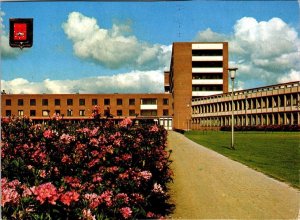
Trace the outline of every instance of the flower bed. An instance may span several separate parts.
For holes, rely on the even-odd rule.
[[[166,214],[168,196],[166,184],[172,180],[172,174],[170,168],[169,152],[166,151],[166,131],[162,128],[155,125],[146,125],[140,126],[132,125],[131,119],[126,119],[116,126],[109,119],[102,126],[92,121],[85,121],[75,124],[61,120],[52,120],[46,125],[34,124],[28,119],[2,120],[2,141],[1,145],[2,173],[1,185],[2,193],[1,203],[3,219],[116,219],[159,218]]]

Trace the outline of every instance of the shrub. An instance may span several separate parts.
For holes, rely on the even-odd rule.
[[[2,177],[1,181],[2,198],[1,202],[3,219],[110,219],[159,218],[167,213],[167,205],[168,196],[166,184],[172,180],[172,173],[169,167],[170,163],[169,154],[166,150],[166,139],[167,132],[161,127],[154,125],[133,126],[130,120],[126,119],[119,125],[115,125],[109,119],[102,127],[91,121],[82,121],[77,124],[72,124],[63,120],[52,120],[45,124],[34,124],[27,118],[2,121],[1,166]]]

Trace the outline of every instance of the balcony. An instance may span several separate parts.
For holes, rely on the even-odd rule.
[[[209,96],[214,95],[221,94],[224,92],[222,91],[193,91],[192,94],[193,97],[200,96]]]
[[[223,69],[222,67],[220,68],[221,67],[213,68],[202,68],[194,67],[196,68],[192,68],[192,73],[223,73]]]
[[[140,107],[141,110],[157,110],[158,108],[156,104],[141,104]]]
[[[223,79],[193,79],[192,81],[192,85],[222,85],[223,83]]]
[[[223,61],[223,56],[192,56],[192,61]]]

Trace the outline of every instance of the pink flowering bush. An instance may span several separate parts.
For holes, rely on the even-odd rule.
[[[170,153],[166,151],[166,130],[156,125],[134,125],[130,119],[126,119],[116,126],[111,120],[103,121],[82,121],[78,123],[73,123],[62,120],[53,119],[46,124],[33,124],[29,118],[23,119],[11,119],[2,121],[1,144],[2,175],[1,184],[1,206],[3,219],[131,219],[160,218],[168,214],[169,209],[167,183],[172,180],[172,173],[169,167],[170,163],[169,157]]]

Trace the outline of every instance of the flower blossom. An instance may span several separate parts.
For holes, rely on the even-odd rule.
[[[61,142],[65,144],[69,144],[73,141],[75,141],[75,136],[70,136],[72,135],[66,134],[65,133],[61,135],[60,140]]]
[[[157,132],[159,130],[156,124],[154,125],[150,128],[150,132]]]
[[[70,206],[71,202],[74,201],[75,201],[75,202],[79,200],[80,195],[75,191],[69,191],[61,195],[60,200],[62,203],[68,206]]]
[[[1,206],[4,207],[6,203],[9,203],[16,204],[19,202],[20,198],[20,196],[17,191],[16,187],[20,186],[21,183],[17,180],[14,180],[8,183],[6,178],[2,178],[1,181]]]
[[[150,180],[152,176],[152,173],[149,171],[143,171],[139,173],[139,177],[140,175],[143,179],[147,180]]]
[[[89,220],[96,220],[95,216],[93,215],[92,214],[90,209],[83,209],[82,213],[84,218],[84,219]]]
[[[126,127],[132,124],[132,120],[130,118],[126,118],[119,123],[120,127]]]
[[[43,134],[43,136],[47,139],[48,139],[52,138],[53,134],[53,133],[50,129],[46,129]]]
[[[128,207],[122,207],[124,208],[120,208],[119,210],[122,215],[124,218],[125,219],[129,219],[127,218],[131,217],[132,213],[132,210]]]
[[[34,195],[38,196],[36,198],[42,205],[47,199],[50,204],[55,205],[56,203],[56,201],[59,197],[56,187],[51,183],[50,182],[43,184],[42,184],[37,187],[33,187],[32,192],[33,190]]]
[[[120,193],[118,194],[117,194],[115,198],[117,198],[115,199],[123,202],[127,204],[129,202],[129,198],[126,193]]]
[[[164,192],[161,185],[156,183],[155,183],[152,190],[154,193],[163,194],[164,194]]]

